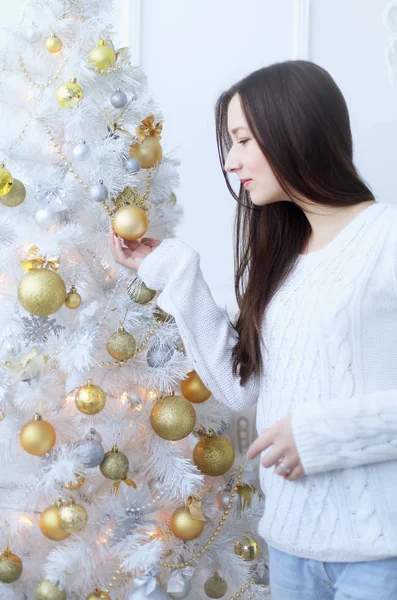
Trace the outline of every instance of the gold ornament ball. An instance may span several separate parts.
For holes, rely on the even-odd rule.
[[[3,196],[0,196],[0,203],[5,206],[10,207],[14,207],[18,206],[23,203],[26,197],[26,189],[23,183],[19,179],[14,179],[12,188],[10,192]]]
[[[255,560],[258,556],[260,552],[260,547],[258,541],[253,537],[246,537],[241,541],[237,541],[235,545],[234,550],[235,554],[242,557],[246,561],[251,561]]]
[[[13,178],[10,172],[3,166],[1,167],[0,168],[0,196],[4,196],[10,193],[12,189],[13,185]]]
[[[205,525],[205,521],[193,519],[188,508],[184,507],[181,507],[172,514],[170,522],[170,528],[174,535],[180,539],[187,541],[192,540],[200,536],[204,529]]]
[[[20,442],[24,450],[30,454],[37,456],[42,456],[52,449],[56,441],[56,433],[54,427],[48,422],[42,419],[40,415],[36,414],[33,420],[24,425],[20,433]]]
[[[143,142],[135,142],[130,147],[129,154],[131,158],[136,158],[143,169],[149,169],[153,167],[162,160],[162,148],[158,140],[151,136],[145,138]]]
[[[65,302],[66,307],[70,309],[76,309],[81,305],[82,299],[81,295],[76,290],[75,286],[72,286],[71,290],[69,292],[66,297]]]
[[[130,298],[135,302],[141,304],[146,304],[152,300],[156,294],[156,290],[152,290],[145,285],[143,281],[139,284],[135,284],[135,280],[132,280],[127,286],[127,291]]]
[[[59,510],[59,520],[60,526],[62,530],[68,533],[80,532],[84,529],[86,525],[88,520],[88,516],[87,512],[83,506],[77,504],[71,499],[67,504],[60,507]]]
[[[218,572],[215,572],[212,577],[207,580],[204,585],[204,590],[207,596],[212,599],[219,599],[223,597],[227,592],[227,582],[223,578],[219,576]]]
[[[12,583],[19,579],[21,575],[23,568],[21,559],[16,555],[11,552],[8,547],[0,556],[0,582],[5,583]]]
[[[93,384],[90,379],[86,385],[79,388],[78,389],[75,396],[75,402],[78,409],[83,413],[89,415],[93,415],[99,413],[104,407],[106,403],[106,395],[100,387]]]
[[[165,321],[172,322],[175,320],[173,316],[168,313],[164,311],[158,306],[156,306],[153,311],[153,315],[155,319],[159,322],[164,323]]]
[[[56,53],[60,51],[62,48],[62,42],[59,37],[58,37],[54,34],[53,34],[47,38],[45,42],[45,45],[48,51],[52,53]]]
[[[200,403],[204,402],[210,398],[211,394],[210,390],[208,390],[197,373],[194,370],[188,373],[188,378],[182,381],[180,385],[182,394],[186,399],[193,403]]]
[[[76,479],[75,482],[70,482],[62,487],[70,491],[74,491],[78,489],[83,485],[85,481],[85,477],[83,475],[79,474],[75,474]]]
[[[22,279],[19,285],[18,292],[18,297],[21,304],[29,313],[38,316],[48,316],[58,311],[64,303],[66,295],[66,288],[63,280],[57,273],[49,269],[41,268],[35,268],[27,272]]]
[[[175,395],[171,395],[159,399],[154,405],[152,409],[150,419],[152,427],[158,436],[166,440],[175,441],[182,439],[189,435],[194,429],[196,422],[196,414],[194,408],[185,398]]]
[[[235,455],[233,446],[224,436],[204,436],[196,445],[193,452],[193,461],[203,474],[211,476],[219,476],[224,474],[233,466]]]
[[[148,218],[146,212],[140,208],[132,205],[128,205],[122,207],[117,210],[113,217],[113,228],[117,235],[128,241],[132,241],[137,240],[145,234],[148,228],[149,224]]]
[[[105,69],[109,68],[113,66],[116,60],[116,54],[110,46],[107,46],[105,40],[101,40],[96,47],[91,50],[88,56],[88,62],[94,66],[101,71]]]
[[[49,539],[55,541],[61,541],[69,537],[70,533],[69,533],[60,528],[60,519],[59,510],[62,506],[62,502],[58,501],[57,503],[45,509],[41,515],[39,521],[39,527],[43,535]]]
[[[81,102],[84,96],[83,90],[76,82],[76,80],[72,80],[64,83],[59,86],[56,92],[56,97],[58,102],[61,107],[74,108],[78,106]]]
[[[136,348],[136,343],[135,338],[122,327],[120,327],[117,332],[113,333],[109,338],[106,345],[106,348],[109,354],[114,358],[118,360],[123,361],[130,359],[134,355]]]
[[[37,600],[66,600],[66,592],[58,588],[58,587],[48,580],[44,580],[36,587],[34,599]]]
[[[107,478],[116,481],[125,479],[127,475],[129,467],[129,461],[127,457],[124,453],[120,452],[115,445],[110,452],[105,453],[104,458],[100,465],[100,470],[103,475]]]
[[[250,507],[252,501],[253,495],[258,491],[255,487],[248,484],[244,484],[237,487],[237,492],[241,499],[242,507]]]
[[[89,594],[86,598],[86,600],[111,600],[111,597],[105,592],[97,588],[98,589],[95,589],[93,593]]]

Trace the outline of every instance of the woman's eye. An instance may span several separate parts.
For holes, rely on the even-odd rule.
[[[239,143],[240,144],[244,146],[249,140],[250,139],[243,139],[245,140],[240,140]]]

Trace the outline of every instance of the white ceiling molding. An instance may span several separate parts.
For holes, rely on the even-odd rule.
[[[310,0],[294,0],[294,27],[293,50],[293,58],[296,59],[310,60]]]
[[[121,0],[120,4],[120,23],[119,28],[121,45],[129,47],[130,49],[132,64],[138,67],[141,63],[142,37],[142,0]]]

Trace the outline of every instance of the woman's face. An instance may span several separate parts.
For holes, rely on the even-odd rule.
[[[260,206],[288,199],[276,178],[270,166],[250,130],[243,112],[239,95],[236,94],[230,101],[228,109],[228,128],[232,141],[232,146],[226,158],[225,169],[228,173],[235,173],[249,194],[253,204]]]

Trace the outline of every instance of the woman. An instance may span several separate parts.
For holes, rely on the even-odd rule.
[[[215,304],[200,271],[198,254],[178,240],[145,239],[124,246],[112,232],[112,249],[117,262],[135,270],[148,287],[162,291],[157,301],[160,307],[174,316],[193,366],[216,398],[237,411],[257,402],[257,437],[248,452],[248,459],[261,453],[260,479],[267,505],[258,530],[269,545],[272,600],[396,600],[397,589],[397,208],[378,203],[354,166],[349,114],[342,94],[330,75],[317,65],[304,61],[289,61],[265,67],[244,78],[219,98],[216,109],[217,139],[221,163],[229,189],[238,202],[236,229],[235,285],[240,311],[235,327],[230,324],[227,313]],[[232,172],[241,180],[238,197],[232,190],[228,178]]]

